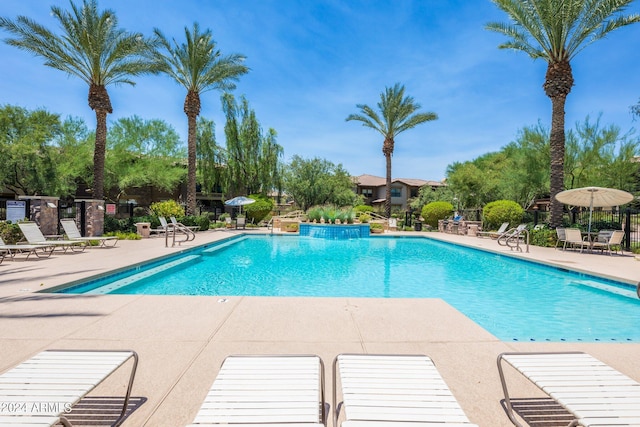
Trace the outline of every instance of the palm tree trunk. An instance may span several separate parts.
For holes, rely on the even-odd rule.
[[[391,215],[391,184],[392,180],[391,167],[391,154],[385,154],[386,162],[386,174],[385,209],[385,215],[388,219]]]
[[[550,210],[551,214],[550,221],[550,226],[554,228],[562,225],[563,209],[563,204],[555,200],[555,195],[564,190],[564,167],[565,145],[565,133],[564,129],[565,115],[564,109],[566,98],[565,96],[560,96],[552,99],[552,121],[550,140],[550,154],[551,158],[550,171]]]
[[[185,99],[184,106],[184,111],[188,118],[188,163],[187,186],[186,215],[195,215],[196,207],[196,144],[197,116],[199,115],[201,108],[199,93],[193,90],[189,90]]]
[[[186,215],[195,215],[196,207],[196,116],[191,114],[188,117],[188,163],[187,186]]]
[[[568,60],[562,60],[557,62],[550,62],[548,66],[545,81],[543,85],[546,95],[551,99],[552,105],[551,131],[550,138],[550,154],[551,158],[550,171],[550,227],[555,228],[562,225],[563,209],[563,204],[555,200],[555,195],[562,191],[564,187],[565,125],[565,111],[564,109],[567,96],[570,92],[574,82],[572,74],[572,70]]]
[[[104,171],[106,151],[107,126],[106,122],[107,112],[100,109],[95,109],[96,119],[96,128],[94,154],[94,179],[92,193],[94,199],[101,200],[104,198]]]
[[[99,200],[104,199],[104,170],[106,150],[107,128],[106,118],[108,113],[112,113],[112,108],[109,96],[105,86],[93,83],[91,83],[89,88],[88,103],[91,109],[95,111],[96,117],[96,129],[94,155],[94,169],[93,198]]]

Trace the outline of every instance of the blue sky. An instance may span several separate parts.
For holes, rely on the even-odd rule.
[[[496,48],[505,38],[484,29],[486,23],[508,18],[488,0],[166,0],[100,0],[99,7],[115,10],[121,27],[149,35],[155,27],[182,43],[185,26],[192,27],[193,21],[210,30],[223,53],[242,53],[252,71],[240,79],[234,94],[246,96],[264,129],[275,128],[287,162],[294,154],[309,159],[317,157],[343,165],[350,174],[386,175],[381,134],[344,118],[357,111],[356,104],[376,105],[384,88],[400,81],[425,111],[435,112],[440,118],[398,135],[393,160],[393,177],[442,180],[450,163],[467,161],[488,152],[495,151],[517,138],[520,128],[541,123],[550,126],[551,105],[542,88],[546,67],[545,61],[534,61],[523,53]],[[572,62],[575,84],[566,104],[566,126],[572,129],[577,121],[602,114],[601,123],[618,125],[624,133],[639,126],[628,110],[640,97],[640,23],[611,33],[607,38],[587,47]],[[95,128],[95,115],[87,105],[88,86],[78,79],[44,66],[42,60],[1,42],[0,103],[32,108],[43,107],[52,112],[84,118],[90,128]],[[136,114],[144,119],[162,119],[174,127],[186,142],[187,121],[182,108],[186,91],[167,76],[145,76],[137,79],[137,85],[109,87],[114,113],[108,116],[109,122]],[[57,32],[57,23],[49,13],[53,0],[2,0],[0,15],[12,19],[23,14]],[[202,116],[216,122],[218,143],[224,144],[224,121],[218,92],[202,93]],[[640,13],[640,3],[636,0],[627,12]],[[69,2],[58,0],[54,2],[66,8]]]

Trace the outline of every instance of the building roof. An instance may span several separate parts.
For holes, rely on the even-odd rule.
[[[356,183],[361,186],[368,187],[378,187],[386,185],[386,178],[367,174],[363,174],[355,178]],[[421,187],[426,185],[433,186],[442,186],[446,184],[438,181],[429,181],[420,179],[402,178],[396,178],[392,179],[392,183],[398,182],[413,187]]]

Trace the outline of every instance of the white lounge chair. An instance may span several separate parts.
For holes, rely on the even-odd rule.
[[[509,225],[509,222],[504,222],[499,228],[497,231],[478,231],[477,233],[477,237],[489,237],[493,239],[496,239],[502,235],[507,229]]]
[[[317,356],[230,356],[225,359],[220,370],[191,426],[242,425],[263,425],[287,427],[320,427],[326,424],[324,393],[324,367],[321,359]]]
[[[118,236],[103,236],[83,237],[78,229],[76,224],[73,219],[61,219],[60,222],[69,240],[86,242],[88,243],[92,241],[98,241],[102,247],[108,247],[107,242],[111,242],[112,243],[111,247],[115,247],[118,240]]]
[[[47,240],[35,222],[22,222],[17,224],[30,245],[47,245],[62,248],[65,252],[70,248],[74,251],[83,251],[86,247],[86,242],[70,240]]]
[[[61,423],[67,427],[72,424],[63,416],[79,401],[112,373],[126,363],[129,359],[133,359],[131,372],[121,414],[112,426],[120,426],[125,416],[138,362],[138,354],[129,350],[118,351],[98,350],[49,350],[40,353],[0,375],[0,402],[6,405],[11,404],[11,411],[0,411],[0,425],[13,426],[51,426]]]
[[[0,250],[7,254],[13,259],[16,254],[22,253],[26,253],[27,255],[26,259],[28,259],[31,254],[35,254],[38,258],[46,258],[50,256],[53,251],[54,247],[47,245],[37,245],[23,244],[7,245],[0,237]]]
[[[469,427],[474,426],[467,417],[437,370],[431,359],[423,355],[389,355],[339,354],[333,363],[333,393],[334,427],[397,426],[416,426],[433,427],[437,426],[456,427]],[[337,381],[338,373],[340,378],[345,419],[339,425],[340,409],[337,398]]]
[[[507,387],[503,366],[505,362],[509,364],[562,406],[575,417],[569,426],[640,426],[640,383],[637,382],[590,355],[579,352],[568,352],[566,353],[503,353],[498,356],[498,368],[504,394],[507,414],[514,425],[521,427],[522,425],[515,415]]]

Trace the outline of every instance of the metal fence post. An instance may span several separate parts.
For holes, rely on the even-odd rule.
[[[625,211],[625,228],[624,226],[625,234],[625,247],[624,249],[629,252],[631,252],[631,211],[628,207]]]

